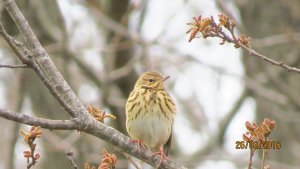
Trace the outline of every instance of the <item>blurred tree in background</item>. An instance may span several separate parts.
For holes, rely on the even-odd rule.
[[[244,53],[243,59],[247,76],[253,79],[271,92],[251,92],[249,95],[255,99],[257,108],[256,109],[257,118],[260,122],[267,116],[278,122],[277,132],[273,135],[275,140],[281,140],[284,148],[280,149],[280,153],[271,153],[270,158],[275,161],[297,166],[299,166],[299,156],[297,152],[299,144],[299,128],[297,127],[300,107],[300,76],[272,66],[264,63],[258,62],[250,57],[247,57],[249,53]],[[297,34],[300,30],[300,2],[295,0],[271,2],[272,1],[262,1],[257,0],[253,1],[237,1],[237,6],[240,11],[241,17],[245,33],[252,36],[253,42],[253,47],[266,55],[270,56],[274,59],[286,63],[291,66],[299,67],[300,63],[299,34]]]
[[[246,168],[248,160],[248,151],[243,152],[234,149],[235,143],[226,138],[238,133],[234,138],[242,139],[241,134],[245,131],[234,132],[239,128],[244,128],[244,121],[237,122],[236,117],[254,112],[257,120],[261,122],[265,117],[276,120],[277,127],[271,138],[282,142],[282,150],[271,150],[268,160],[272,168],[296,168],[300,165],[298,152],[299,144],[298,124],[300,105],[300,76],[255,58],[243,51],[241,59],[244,71],[239,69],[239,64],[230,63],[232,58],[239,61],[239,57],[234,58],[228,55],[237,54],[232,45],[219,46],[217,42],[199,44],[200,39],[188,44],[185,32],[187,28],[185,24],[199,14],[209,16],[223,11],[237,20],[239,30],[252,38],[252,47],[261,53],[291,66],[300,67],[299,31],[300,27],[300,4],[297,0],[279,1],[242,0],[226,1],[217,0],[209,2],[218,10],[205,10],[207,1],[174,1],[180,9],[172,8],[171,1],[121,0],[113,0],[109,1],[93,0],[46,1],[32,0],[25,1],[17,0],[17,4],[29,22],[38,38],[68,83],[86,105],[95,105],[117,116],[117,121],[108,121],[107,124],[126,134],[124,104],[139,74],[150,69],[154,69],[166,75],[172,75],[167,87],[176,102],[178,109],[174,131],[175,135],[171,151],[171,158],[190,168],[202,167],[221,168]],[[30,113],[38,117],[53,119],[68,119],[67,114],[32,70],[28,69],[0,69],[0,98],[0,106],[19,112]],[[118,155],[117,168],[126,168],[130,165],[126,158],[111,145],[91,136],[73,131],[52,131],[44,129],[40,149],[41,158],[35,168],[72,168],[64,153],[67,149],[72,151],[79,168],[83,168],[84,162],[99,163],[103,147]],[[0,118],[0,132],[3,138],[0,142],[3,147],[0,156],[0,168],[20,168],[24,166],[22,139],[19,132],[21,124],[5,120]],[[23,42],[16,25],[7,13],[1,7],[1,21],[10,35]],[[1,50],[0,63],[18,64],[18,61],[7,44],[1,39]],[[211,61],[211,50],[219,51],[220,56]],[[250,99],[254,100],[255,106],[249,109],[244,108]],[[203,98],[203,93],[214,96]],[[162,23],[158,17],[166,18]],[[185,140],[194,140],[185,144]],[[208,77],[204,82],[202,76]],[[213,95],[210,90],[217,91]]]

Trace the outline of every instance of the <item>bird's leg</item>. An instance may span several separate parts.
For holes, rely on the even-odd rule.
[[[160,160],[158,165],[157,168],[159,167],[163,159],[166,160],[168,160],[168,158],[166,154],[164,153],[163,146],[160,146],[160,148],[158,152],[153,153],[152,157],[153,156],[158,155],[160,156]]]
[[[141,146],[144,150],[146,148],[144,144],[143,143],[142,144],[143,140],[135,139],[131,139],[130,142],[136,143],[138,148],[139,153],[140,152]]]

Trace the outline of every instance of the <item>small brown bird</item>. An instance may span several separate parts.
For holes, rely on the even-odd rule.
[[[164,85],[165,80],[167,80],[170,76],[163,77],[158,73],[154,71],[147,71],[139,77],[135,85],[133,90],[130,94],[126,104],[126,127],[130,137],[134,140],[131,141],[138,143],[138,147],[143,146],[142,142],[143,143],[152,149],[159,152],[157,152],[152,155],[159,155],[161,159],[159,165],[163,159],[167,159],[168,152],[170,148],[172,135],[172,128],[173,120],[176,110],[175,105],[171,98],[166,91]]]

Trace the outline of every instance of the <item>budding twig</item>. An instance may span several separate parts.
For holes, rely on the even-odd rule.
[[[40,137],[42,133],[40,129],[41,127],[32,126],[29,132],[28,133],[23,130],[20,131],[23,136],[24,136],[24,140],[28,145],[30,148],[30,150],[28,151],[24,151],[23,153],[25,158],[27,158],[27,169],[29,169],[34,165],[35,165],[37,161],[40,157],[40,154],[35,154],[35,152],[36,144],[34,142],[36,138],[40,138]],[[31,158],[31,162],[30,160]]]
[[[223,14],[219,14],[221,15],[218,15],[219,21],[218,25],[215,21],[213,17],[207,18],[203,18],[200,16],[196,18],[196,17],[193,18],[195,22],[191,23],[186,23],[192,27],[186,33],[190,33],[190,37],[188,41],[190,42],[194,39],[197,38],[196,34],[201,34],[204,39],[208,37],[216,37],[220,39],[221,39],[220,45],[222,45],[226,42],[231,43],[233,43],[235,48],[241,48],[247,51],[251,55],[277,66],[284,68],[285,70],[297,73],[300,73],[300,69],[295,67],[292,67],[282,62],[277,61],[257,52],[250,47],[250,38],[247,36],[243,34],[239,36],[236,35],[234,29],[235,31],[236,24],[234,20]],[[225,32],[228,30],[229,34]]]
[[[96,107],[92,106],[87,106],[87,111],[98,121],[102,123],[104,123],[104,119],[108,117],[109,118],[114,119],[112,120],[116,120],[116,117],[114,115],[106,113],[106,112]]]
[[[243,140],[247,142],[251,142],[259,140],[259,143],[262,144],[268,141],[268,137],[273,129],[277,126],[276,125],[275,121],[270,120],[267,118],[266,117],[262,123],[263,124],[258,125],[254,122],[252,123],[248,121],[246,121],[245,125],[247,130],[246,134],[243,134]],[[256,149],[255,147],[250,147],[250,155],[249,160],[248,169],[252,169],[252,161],[254,153]],[[266,156],[267,152],[267,147],[266,149],[263,145],[263,154],[261,164],[261,169],[264,169],[265,165]]]
[[[98,169],[115,169],[116,161],[117,163],[117,158],[115,154],[109,153],[108,152],[105,148],[103,151],[103,155],[102,156],[103,158],[100,165],[99,165]],[[85,169],[96,169],[96,167],[94,166],[90,167],[89,163],[87,161],[85,164]]]
[[[104,169],[114,169],[117,161],[117,158],[115,154],[108,153],[106,149],[103,150],[103,154],[102,156],[103,158],[99,167],[99,168]]]

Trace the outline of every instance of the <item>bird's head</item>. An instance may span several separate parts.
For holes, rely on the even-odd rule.
[[[153,71],[148,71],[144,73],[143,73],[139,78],[136,83],[134,88],[144,88],[158,90],[165,89],[164,86],[164,81],[168,79],[170,77],[168,76],[163,77],[162,75],[157,72]]]

